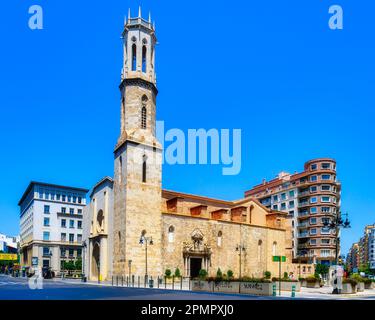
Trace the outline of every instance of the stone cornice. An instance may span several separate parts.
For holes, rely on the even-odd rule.
[[[119,87],[121,91],[122,90],[124,86],[135,86],[140,87],[153,91],[153,92],[155,95],[155,97],[158,93],[158,91],[155,85],[155,84],[152,83],[139,77],[135,77],[137,78],[125,78],[121,83]]]

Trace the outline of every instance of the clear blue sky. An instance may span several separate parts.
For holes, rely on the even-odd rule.
[[[222,176],[220,166],[163,166],[163,188],[227,199],[240,198],[246,190],[264,178],[271,179],[282,169],[291,172],[302,170],[305,160],[317,157],[334,157],[338,162],[338,176],[342,183],[342,210],[350,214],[352,229],[343,233],[344,251],[361,236],[364,225],[375,222],[375,203],[372,183],[375,179],[374,160],[375,50],[373,17],[375,10],[374,1],[321,0],[297,1],[197,1],[140,1],[3,0],[0,23],[1,46],[0,73],[1,112],[0,121],[0,178],[0,233],[17,234],[19,230],[18,201],[31,179],[54,183],[89,188],[102,177],[113,173],[113,150],[119,131],[119,85],[122,62],[122,44],[120,38],[124,16],[130,6],[134,15],[141,3],[146,18],[150,9],[156,22],[158,40],[157,57],[158,89],[157,118],[166,122],[166,128],[242,128],[242,172],[236,176]],[[344,31],[333,31],[328,28],[328,7],[333,4],[341,4],[344,10]],[[44,7],[44,30],[31,31],[28,27],[28,7],[38,3]]]

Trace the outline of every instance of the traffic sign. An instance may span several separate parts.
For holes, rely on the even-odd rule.
[[[279,261],[283,262],[286,262],[286,256],[273,256],[272,259],[273,262],[281,262]]]

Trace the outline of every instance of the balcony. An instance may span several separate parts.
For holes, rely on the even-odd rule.
[[[303,207],[309,206],[309,202],[302,202],[298,204],[298,208],[302,208]]]
[[[308,196],[310,194],[308,190],[306,191],[300,192],[299,191],[298,196]]]
[[[309,215],[309,212],[307,211],[302,211],[304,212],[300,212],[299,211],[298,216],[303,217],[305,217]]]
[[[308,243],[304,243],[302,244],[298,244],[297,248],[300,249],[304,249],[309,248],[309,244]]]
[[[309,224],[305,222],[303,223],[299,223],[297,227],[300,228],[306,228],[310,225]]]
[[[298,234],[298,237],[301,238],[309,237],[309,233],[307,232],[302,232]]]

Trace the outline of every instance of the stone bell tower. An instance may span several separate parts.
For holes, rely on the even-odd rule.
[[[139,8],[139,13],[137,17],[131,17],[129,9],[128,19],[125,19],[123,35],[123,45],[124,57],[120,88],[121,96],[121,126],[120,135],[114,153],[115,161],[114,170],[114,226],[113,275],[128,275],[130,270],[133,275],[142,276],[146,274],[153,276],[162,274],[161,229],[161,163],[162,151],[161,144],[157,141],[155,132],[156,122],[156,98],[157,94],[155,68],[155,47],[156,43],[155,28],[151,21],[151,17],[147,20],[143,19]],[[146,268],[146,260],[145,241],[141,245],[140,240],[142,235],[147,238],[152,239],[153,245],[148,244],[147,251],[147,271]]]

